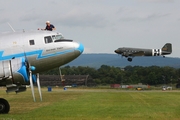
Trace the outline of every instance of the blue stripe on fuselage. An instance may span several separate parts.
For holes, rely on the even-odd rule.
[[[43,51],[44,50],[39,50],[28,52],[15,54],[4,56],[3,55],[4,51],[0,51],[0,61],[4,60],[8,60],[13,58],[17,58],[27,56],[37,55],[37,59],[36,57],[37,60],[40,59],[51,57],[62,54],[69,53],[74,51],[74,49],[69,49],[71,50],[67,50],[59,52],[52,53],[50,54],[42,55]]]

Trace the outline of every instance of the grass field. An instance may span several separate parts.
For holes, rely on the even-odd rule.
[[[36,88],[35,90],[37,102],[33,102],[31,93],[30,88],[25,92],[17,94],[13,93],[6,94],[4,89],[0,88],[0,93],[1,97],[7,99],[11,107],[9,114],[4,114],[0,115],[0,120],[61,120],[65,119],[70,120],[110,120],[108,119],[117,120],[137,120],[141,119],[144,120],[148,119],[163,120],[180,120],[180,91],[176,90],[168,91],[154,90],[150,91],[136,91],[130,90],[108,89],[81,89],[75,88],[77,89],[68,88],[67,90],[63,90],[63,88],[53,88],[51,92],[48,92],[46,87],[42,89],[43,98],[43,102],[40,102],[38,93]]]

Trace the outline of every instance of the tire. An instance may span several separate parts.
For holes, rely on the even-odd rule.
[[[132,58],[130,58],[126,59],[130,62],[132,61]]]
[[[8,101],[2,98],[0,98],[0,114],[7,114],[8,113],[10,109],[10,105],[9,105]]]

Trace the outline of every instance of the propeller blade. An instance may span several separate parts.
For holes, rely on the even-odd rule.
[[[41,102],[42,100],[42,96],[40,83],[39,78],[39,73],[37,73],[37,84],[40,97]]]
[[[30,76],[29,77],[31,89],[34,102],[36,102],[35,98],[34,89],[32,78],[32,71],[30,69],[29,72]]]
[[[36,102],[34,91],[33,81],[32,76],[32,71],[35,70],[35,67],[30,65],[30,64],[26,55],[26,54],[25,50],[24,53],[26,64],[27,71],[29,72],[29,78],[31,89],[34,102]]]

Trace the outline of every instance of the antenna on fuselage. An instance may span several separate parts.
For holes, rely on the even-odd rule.
[[[14,32],[15,32],[14,28],[7,22],[7,23],[12,30]]]

